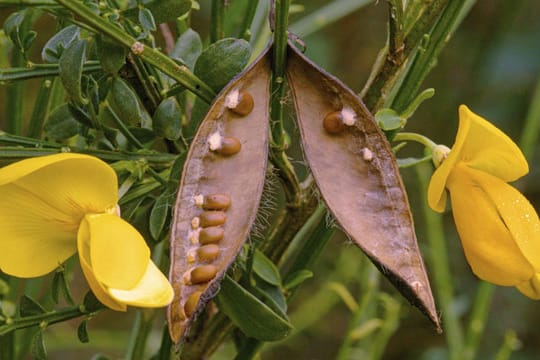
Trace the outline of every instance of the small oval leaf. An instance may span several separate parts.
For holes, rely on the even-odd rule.
[[[176,140],[182,135],[182,124],[181,120],[182,114],[179,104],[174,97],[170,97],[163,100],[158,106],[153,117],[152,127],[155,133],[159,136],[169,140]]]
[[[269,259],[259,250],[255,250],[254,256],[253,267],[254,272],[263,280],[272,285],[281,286],[281,279],[279,271],[274,263]]]
[[[81,343],[87,343],[89,342],[88,329],[87,330],[88,323],[88,319],[84,319],[79,325],[77,329],[77,334],[78,338]]]
[[[47,358],[47,352],[45,347],[45,343],[43,337],[43,333],[41,329],[36,332],[32,339],[31,350],[31,352],[35,359],[40,360],[46,360]]]
[[[78,26],[74,25],[70,25],[61,30],[48,40],[43,49],[41,55],[42,59],[47,62],[52,63],[57,63],[59,60],[64,50],[75,40],[79,38],[80,30]]]
[[[118,77],[113,80],[108,97],[109,105],[123,122],[130,125],[135,125],[140,123],[142,116],[141,110],[136,93],[131,88],[123,79]]]
[[[45,313],[45,311],[42,306],[30,297],[26,295],[23,295],[20,300],[19,305],[19,312],[21,317],[25,317],[29,316],[38,315]]]
[[[68,104],[63,104],[52,111],[48,118],[44,128],[47,138],[59,141],[65,140],[79,133],[81,125],[74,117]]]
[[[180,59],[189,69],[193,71],[196,62],[198,58],[202,52],[202,42],[199,34],[190,28],[185,31],[178,39],[170,55],[173,58]]]
[[[101,67],[104,72],[115,75],[122,67],[126,62],[126,58],[128,51],[127,47],[122,46],[117,43],[112,41],[106,37],[102,36],[97,36],[96,39],[98,58],[100,62]]]
[[[81,88],[82,78],[82,71],[84,62],[86,58],[86,41],[82,40],[75,40],[63,52],[59,60],[59,74],[63,85],[67,93],[72,101],[79,104],[87,104],[88,100],[83,96]]]
[[[221,289],[216,299],[218,306],[231,320],[234,324],[240,328],[245,335],[263,341],[275,341],[285,338],[290,332],[293,327],[292,324],[276,313],[245,289],[235,282],[230,277],[225,276],[221,283]]]
[[[155,200],[154,204],[150,213],[149,224],[149,231],[152,236],[156,241],[160,240],[160,236],[166,223],[168,211],[170,206],[169,201],[171,200],[171,196],[167,193],[163,193]]]
[[[211,87],[214,91],[219,92],[227,83],[244,69],[249,60],[251,49],[249,43],[245,40],[230,38],[226,38],[214,43],[202,52],[195,65],[194,72],[201,80]]]

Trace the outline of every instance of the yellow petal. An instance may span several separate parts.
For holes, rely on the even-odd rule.
[[[452,205],[452,210],[457,229],[460,236],[466,257],[474,273],[480,278],[498,285],[508,286],[520,284],[530,279],[534,273],[534,269],[522,252],[510,230],[506,227],[506,222],[511,218],[504,218],[508,215],[506,210],[501,214],[490,194],[497,192],[511,192],[515,191],[510,185],[488,174],[469,168],[462,164],[458,164],[451,173],[448,182]]]
[[[71,217],[63,213],[32,193],[14,184],[5,184],[0,187],[0,269],[6,273],[19,277],[34,277],[44,275],[52,271],[76,252],[76,233],[78,225]]]
[[[455,166],[458,162],[463,162],[472,168],[483,171],[497,177],[506,182],[514,181],[528,172],[528,165],[519,147],[505,134],[486,120],[470,111],[466,106],[462,105],[459,108],[459,126],[455,142],[448,156],[436,170],[431,179],[428,191],[428,204],[434,211],[443,212],[445,208],[447,196],[445,190],[448,177]]]
[[[51,206],[79,220],[87,213],[101,213],[115,206],[117,202],[117,179],[114,170],[108,165],[99,159],[94,157],[78,154],[57,154],[54,155],[28,159],[11,165],[0,170],[0,184],[7,179],[37,196]]]
[[[471,111],[466,106],[461,105],[459,109],[460,123],[469,122],[469,129],[467,133],[458,133],[457,137],[464,136],[463,147],[460,149],[456,149],[460,154],[459,158],[466,163],[470,167],[490,174],[506,182],[510,182],[519,178],[528,173],[528,164],[523,154],[517,145],[504,133],[489,122]]]
[[[96,279],[105,286],[125,290],[133,288],[142,279],[150,260],[150,251],[143,238],[134,227],[115,214],[102,214],[86,215],[82,222],[78,237],[79,250],[88,263]]]
[[[530,280],[518,285],[517,288],[518,290],[528,297],[533,299],[538,300],[540,299],[540,274],[536,273]]]
[[[15,163],[0,169],[0,229],[2,233],[0,244],[2,248],[0,255],[0,269],[12,275],[23,277],[41,276],[53,270],[75,252],[78,225],[86,212],[102,212],[116,204],[117,194],[117,182],[115,173],[108,165],[96,158],[86,155],[65,153],[55,155],[32,158]]]
[[[127,307],[124,303],[118,302],[112,297],[108,294],[106,287],[101,284],[95,277],[91,268],[87,260],[81,256],[81,252],[79,250],[79,255],[80,259],[81,267],[86,278],[90,288],[98,300],[103,304],[109,308],[113,310],[120,311],[126,311]],[[87,228],[81,231],[86,232],[88,231],[87,225],[82,225]]]
[[[540,221],[538,215],[533,207],[530,203],[519,191],[495,177],[489,175],[479,171],[471,170],[474,175],[483,186],[483,189],[494,203],[497,209],[499,217],[501,218],[511,235],[523,255],[533,267],[536,272],[540,272]]]
[[[117,301],[128,305],[140,307],[160,307],[168,305],[172,301],[174,294],[172,287],[165,276],[160,271],[152,261],[150,261],[143,277],[139,283],[132,289],[128,290],[108,289],[110,295]]]

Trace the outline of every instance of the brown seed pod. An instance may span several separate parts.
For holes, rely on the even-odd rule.
[[[176,343],[180,342],[197,313],[216,292],[218,283],[242,247],[255,219],[264,184],[268,146],[270,57],[266,51],[251,66],[228,84],[216,98],[205,118],[201,123],[192,143],[185,163],[171,224],[171,254],[170,279],[175,291],[175,297],[168,310],[168,322],[171,338]],[[242,118],[229,110],[224,102],[229,92],[239,90],[250,94],[254,101],[253,109]],[[230,156],[225,156],[210,148],[209,137],[213,141],[234,138],[241,144],[241,150]],[[220,226],[204,226],[210,211],[225,212],[227,220]],[[194,217],[199,217],[199,227],[194,229],[191,222]],[[217,255],[208,248],[208,243],[218,247]],[[213,266],[215,273],[210,272],[205,266]],[[200,276],[201,269],[207,269],[203,274],[209,276]],[[202,279],[209,282],[193,284]]]
[[[394,156],[387,140],[359,97],[342,83],[319,68],[289,44],[288,53],[287,76],[294,100],[304,153],[314,178],[329,209],[348,236],[357,244],[383,273],[411,303],[424,312],[440,330],[440,325],[428,279],[417,243],[407,197]],[[341,110],[347,130],[339,136],[332,136],[321,124],[323,116]]]

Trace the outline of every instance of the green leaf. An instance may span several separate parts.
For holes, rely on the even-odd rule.
[[[47,138],[59,141],[65,140],[79,133],[81,125],[74,117],[68,104],[63,104],[52,111],[48,118],[44,128]]]
[[[384,108],[375,113],[375,118],[382,130],[387,131],[399,129],[406,123],[404,121],[397,112],[392,109],[388,108]]]
[[[286,319],[287,317],[287,303],[284,295],[280,287],[273,285],[269,284],[257,276],[255,276],[256,283],[255,287],[250,288],[251,292],[255,294],[259,298],[274,311],[279,314]]]
[[[144,30],[149,32],[151,31],[155,31],[156,29],[156,23],[151,11],[147,8],[143,8],[139,10],[138,18],[139,22]]]
[[[285,338],[290,332],[293,327],[290,322],[274,312],[266,305],[226,275],[221,282],[221,289],[216,299],[218,306],[245,335],[263,341],[273,341]]]
[[[88,312],[94,312],[105,308],[105,307],[95,296],[92,291],[89,290],[86,294],[83,301],[83,304],[85,308]]]
[[[38,315],[42,314],[46,312],[44,308],[38,303],[27,295],[23,295],[20,300],[19,305],[19,313],[21,317],[25,317],[29,316]]]
[[[154,114],[152,125],[154,132],[159,136],[171,140],[176,140],[182,135],[182,125],[181,121],[182,113],[178,103],[174,97],[170,97],[163,100],[158,106]]]
[[[154,21],[157,24],[174,21],[179,17],[189,12],[192,6],[192,0],[155,0],[153,1],[145,2],[144,7],[153,14]],[[132,20],[136,20],[139,16],[139,9],[138,6],[122,11],[122,15]]]
[[[199,34],[190,28],[185,31],[178,39],[170,55],[173,58],[178,59],[184,64],[192,71],[193,71],[196,62],[202,52],[202,42]]]
[[[286,284],[285,282],[284,287],[286,290],[290,290],[296,287],[301,284],[306,280],[313,277],[313,272],[305,269],[303,269],[295,272],[287,277]]]
[[[40,360],[46,360],[47,358],[47,354],[43,337],[43,332],[40,330],[33,336],[32,341],[31,348],[31,352],[35,359]]]
[[[80,324],[77,329],[77,334],[78,338],[81,343],[87,343],[89,342],[88,329],[87,330],[88,323],[88,319],[84,319]]]
[[[52,297],[55,303],[58,303],[60,294],[65,298],[67,302],[73,305],[74,301],[65,275],[65,271],[56,271],[53,278],[52,282],[51,291]]]
[[[41,56],[44,61],[51,63],[57,63],[59,60],[64,50],[75,40],[79,39],[80,29],[77,25],[71,25],[61,30],[48,40],[43,49],[41,53]]]
[[[86,41],[82,40],[74,40],[63,52],[59,60],[59,74],[63,85],[67,93],[73,102],[84,105],[88,103],[88,99],[84,98],[81,89],[82,75],[82,71],[86,56]]]
[[[29,26],[32,19],[31,11],[27,10],[12,13],[5,21],[3,28],[5,33],[9,36],[16,48],[20,50],[24,55],[26,54],[37,35],[34,31],[30,31]]]
[[[171,196],[165,192],[160,195],[156,200],[154,204],[150,213],[149,224],[149,229],[150,233],[155,240],[158,241],[166,223],[168,211],[170,206]]]
[[[111,74],[117,74],[118,72],[126,62],[126,57],[128,52],[127,48],[117,43],[112,41],[108,38],[103,36],[97,36],[96,38],[98,58],[100,62],[101,67],[104,72]]]
[[[137,95],[123,79],[117,77],[113,81],[108,97],[109,104],[112,109],[125,124],[135,125],[139,124],[142,117],[141,109],[139,104]]]
[[[281,278],[278,270],[274,263],[269,259],[259,250],[255,250],[254,256],[253,267],[254,272],[263,280],[270,284],[277,286],[281,286]]]
[[[249,43],[243,39],[226,38],[214,43],[202,52],[195,65],[194,72],[201,80],[211,87],[214,91],[218,92],[233,78],[242,71],[249,61],[251,50]]]

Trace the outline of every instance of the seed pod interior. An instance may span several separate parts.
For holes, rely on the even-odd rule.
[[[217,291],[219,281],[240,250],[247,237],[255,219],[264,183],[268,148],[270,59],[266,51],[252,65],[225,87],[215,100],[193,139],[185,164],[175,206],[171,228],[171,256],[170,279],[175,291],[175,298],[168,310],[169,331],[174,342],[178,343],[185,334],[197,313]],[[237,91],[247,94],[253,99],[253,108],[236,110],[224,102],[230,93]],[[231,152],[229,139],[234,139],[234,148]]]
[[[329,209],[348,236],[361,248],[381,271],[413,305],[418,307],[440,328],[439,322],[429,282],[417,244],[412,218],[406,194],[393,153],[388,142],[372,116],[358,97],[338,80],[320,69],[289,44],[288,53],[287,76],[293,95],[304,153],[315,180]],[[343,124],[336,123],[339,119]]]

